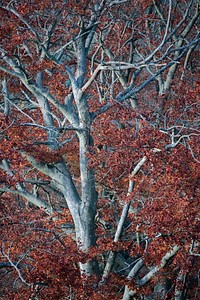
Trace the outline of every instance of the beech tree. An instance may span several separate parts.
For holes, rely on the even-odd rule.
[[[185,1],[145,1],[113,0],[99,1],[53,0],[7,1],[1,0],[0,4],[1,26],[0,66],[1,96],[0,116],[1,128],[0,161],[1,227],[2,231],[0,268],[3,285],[2,298],[7,299],[147,299],[198,299],[199,285],[199,247],[198,236],[199,214],[199,139],[200,135],[199,100],[199,6],[197,0]]]

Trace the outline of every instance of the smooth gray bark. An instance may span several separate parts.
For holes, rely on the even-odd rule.
[[[48,164],[38,161],[26,152],[21,153],[34,168],[50,178],[54,185],[64,197],[74,222],[77,245],[82,251],[86,252],[96,243],[95,228],[95,219],[98,197],[95,184],[95,172],[89,166],[88,152],[93,145],[91,133],[92,122],[96,116],[107,111],[113,104],[109,101],[94,112],[90,113],[86,92],[98,77],[100,72],[102,81],[100,88],[107,83],[107,74],[111,74],[109,78],[111,83],[103,94],[110,92],[109,99],[114,97],[116,102],[122,104],[129,99],[134,110],[137,106],[137,102],[134,97],[152,82],[157,80],[160,94],[164,94],[169,88],[180,61],[200,40],[199,35],[188,41],[186,39],[197,20],[199,13],[198,5],[193,16],[188,21],[190,6],[175,29],[171,29],[172,11],[173,2],[169,0],[169,7],[166,21],[163,13],[154,1],[154,6],[164,25],[164,34],[160,38],[161,42],[156,46],[147,44],[148,48],[152,50],[144,55],[139,52],[132,39],[125,41],[131,45],[127,61],[125,56],[116,60],[114,55],[110,49],[105,48],[104,41],[109,29],[104,28],[99,36],[99,45],[101,61],[98,61],[98,50],[91,58],[89,53],[93,51],[93,42],[100,19],[101,13],[114,5],[126,2],[127,1],[107,1],[107,8],[104,1],[97,1],[91,11],[90,20],[86,23],[81,15],[79,30],[69,41],[60,42],[55,47],[50,47],[52,33],[56,25],[57,20],[44,30],[35,27],[15,9],[15,2],[11,1],[8,6],[0,3],[0,7],[16,17],[34,37],[38,53],[38,59],[42,62],[46,57],[58,66],[64,67],[68,78],[66,86],[71,87],[70,93],[66,95],[61,104],[43,83],[43,73],[38,71],[36,77],[30,79],[25,65],[16,61],[16,57],[9,55],[5,49],[0,48],[2,63],[0,69],[4,73],[16,78],[20,81],[20,87],[25,88],[34,100],[34,104],[40,109],[44,124],[39,124],[31,118],[32,126],[43,128],[48,135],[47,142],[51,151],[59,149],[60,145],[58,141],[59,133],[63,130],[72,130],[79,142],[79,156],[80,188],[77,188],[66,162],[63,158],[60,162]],[[50,215],[53,209],[42,199],[38,198],[25,190],[24,186],[17,184],[15,191],[5,187],[1,191],[20,195],[38,207],[43,207]],[[154,268],[142,278],[138,282],[140,286],[144,285],[158,272],[179,249],[175,248],[173,253],[167,253],[160,265]],[[126,203],[124,207],[114,238],[114,243],[119,240],[123,230],[123,226],[129,211],[130,203]],[[94,269],[98,269],[94,260],[80,265],[81,272],[90,275],[94,274]],[[4,114],[8,116],[10,112],[9,93],[5,79],[2,86],[5,98],[4,107]],[[110,252],[104,272],[103,279],[111,272],[117,254]],[[141,259],[132,269],[128,276],[128,280],[134,278],[143,264]],[[138,164],[131,175],[135,176],[147,158],[145,156]],[[123,300],[128,299],[136,292],[130,291],[126,285]],[[117,79],[122,87],[115,96],[114,92],[114,84]],[[151,74],[144,79],[135,83],[143,71]],[[134,183],[131,179],[129,183],[128,195],[133,191]],[[68,62],[68,51],[73,58],[72,67]],[[186,24],[180,35],[177,33],[184,23]],[[157,56],[159,52],[164,54],[158,61]],[[133,71],[132,78],[128,76],[129,70]],[[31,49],[27,49],[27,53],[31,58]],[[174,42],[169,45],[167,43],[174,37]],[[58,113],[55,121],[54,108]],[[4,169],[10,173],[4,162]],[[98,67],[94,71],[94,63]],[[92,74],[88,78],[89,70]],[[19,108],[20,113],[25,113]],[[163,75],[164,71],[166,75],[165,79]],[[136,29],[138,25],[134,24]]]

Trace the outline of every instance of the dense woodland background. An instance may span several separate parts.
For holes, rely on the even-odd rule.
[[[200,299],[199,253],[200,135],[200,121],[199,46],[200,10],[198,1],[154,0],[101,0],[84,1],[68,0],[44,0],[12,1],[0,0],[1,43],[0,48],[0,213],[1,238],[0,253],[1,299],[39,300],[90,299],[152,300],[156,299],[191,300]]]

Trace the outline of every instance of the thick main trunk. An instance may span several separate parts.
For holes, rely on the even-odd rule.
[[[88,165],[89,161],[88,156],[88,151],[90,144],[91,139],[87,130],[79,135],[80,155],[79,160],[80,158],[80,164],[81,186],[81,201],[79,213],[80,215],[80,222],[76,232],[77,238],[77,242],[80,243],[80,247],[83,252],[88,252],[90,247],[94,246],[96,242],[95,229],[95,220],[97,200],[98,196],[95,188],[95,184],[94,171]],[[86,275],[91,275],[97,272],[98,267],[96,261],[90,261],[85,264],[80,264],[81,272],[88,274]]]
[[[95,232],[95,217],[96,213],[97,193],[95,189],[94,176],[94,171],[88,168],[88,164],[87,151],[83,151],[81,155],[82,163],[81,167],[82,173],[81,180],[82,178],[82,193],[83,194],[79,195],[73,181],[70,173],[64,160],[54,165],[54,166],[43,163],[38,162],[32,157],[25,153],[23,154],[31,164],[36,168],[51,178],[53,182],[57,189],[61,191],[65,198],[68,207],[72,216],[74,222],[75,228],[77,245],[83,252],[87,253],[90,247],[94,246],[96,241]],[[98,269],[96,261],[90,261],[84,264],[80,263],[81,273],[86,273],[87,275],[91,275],[95,273]]]
[[[84,168],[82,176],[82,193],[83,194],[79,195],[75,187],[67,168],[66,164],[63,162],[57,164],[55,168],[51,170],[49,175],[53,178],[56,186],[63,194],[66,200],[69,209],[73,219],[75,227],[76,240],[78,248],[86,254],[90,248],[90,247],[94,246],[96,241],[95,232],[95,217],[96,213],[97,193],[95,189],[94,182],[94,172],[87,167],[88,163],[82,165],[82,172]],[[97,264],[95,260],[92,260],[85,263],[80,263],[80,270],[82,274],[91,275],[97,272],[98,270]],[[86,158],[86,151],[85,156]]]

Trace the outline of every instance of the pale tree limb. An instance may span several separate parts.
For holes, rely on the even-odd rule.
[[[50,206],[41,199],[38,197],[37,197],[25,190],[24,186],[19,182],[17,182],[16,185],[16,190],[12,190],[11,188],[7,188],[7,187],[0,188],[0,192],[3,193],[5,193],[4,192],[22,196],[24,198],[30,202],[31,203],[40,208],[43,208],[48,214],[52,214],[53,210],[51,206]],[[8,161],[5,158],[0,166],[1,170],[2,168],[9,176],[13,177],[14,175],[13,171],[10,168]]]
[[[161,20],[165,22],[166,24],[166,20],[164,16],[162,11],[160,10],[156,1],[154,0],[153,1],[154,7],[157,13],[161,18]]]
[[[110,7],[116,5],[122,4],[128,2],[128,0],[112,0],[112,2],[111,0],[109,4],[108,2],[108,6]]]
[[[47,113],[52,115],[53,119],[55,119],[57,122],[59,126],[54,128],[55,132],[57,130],[62,130],[64,129],[63,125],[63,123],[64,125],[67,119],[65,116],[64,120],[61,120],[61,117],[58,117],[54,112],[53,114],[52,110],[47,110],[45,106],[42,107],[43,111],[45,111]],[[76,115],[72,102],[69,103],[69,99],[70,95],[69,95],[65,97],[65,102],[66,110],[69,112],[71,112],[71,115]],[[21,90],[22,92],[25,96],[28,101],[32,104],[34,108],[38,108],[37,107],[41,109],[41,105],[37,102],[31,99],[31,98],[22,88]],[[52,128],[47,128],[46,126],[38,125],[38,127],[42,128],[45,130],[52,130]],[[79,130],[78,128],[76,129],[71,128],[73,129],[71,130]],[[69,130],[71,129],[67,129],[67,127],[66,126],[66,130]],[[30,122],[29,125],[30,126],[31,126]],[[35,122],[34,125],[35,127]]]
[[[6,77],[4,77],[4,79],[2,81],[2,91],[4,98],[4,115],[7,116],[10,114],[10,104],[8,100],[9,99],[9,95],[7,83]]]
[[[16,16],[27,28],[35,37],[36,39],[36,44],[37,42],[40,46],[42,50],[40,55],[40,59],[43,60],[45,56],[45,54],[48,58],[52,58],[50,54],[48,53],[48,49],[50,44],[49,42],[54,28],[56,24],[55,18],[54,20],[54,24],[49,27],[51,28],[43,28],[40,26],[41,29],[43,29],[43,34],[39,34],[39,31],[34,28],[27,19],[22,16],[12,5],[12,1],[11,1],[7,4],[9,5],[1,5],[0,3],[0,7],[5,10],[10,12]],[[44,33],[45,31],[45,35]]]
[[[163,68],[162,68],[150,77],[150,81],[147,80],[147,84],[161,74],[165,69],[169,68],[169,70],[165,81],[162,81],[160,85],[160,93],[163,94],[169,87],[171,81],[177,68],[177,64],[185,53],[191,47],[195,47],[198,42],[199,38],[194,42],[189,43],[185,47],[181,47],[187,34],[189,33],[199,15],[199,8],[197,5],[196,11],[189,23],[185,28],[177,39],[176,44],[176,49],[171,49],[170,52],[175,52],[175,56],[173,60],[167,63],[165,63]],[[175,34],[175,29],[170,33],[168,37],[167,36],[169,30],[170,24],[171,15],[172,7],[172,0],[170,3],[167,21],[165,32],[162,41],[156,49],[147,57],[142,59],[140,62],[133,64],[123,62],[111,61],[108,62],[104,65],[109,67],[104,68],[103,64],[97,66],[92,76],[84,86],[83,89],[84,91],[88,88],[95,78],[100,70],[114,70],[116,73],[121,70],[135,69],[133,68],[139,69],[145,67],[149,67],[151,63],[154,67],[160,65],[154,61],[154,62],[150,63],[151,60],[155,55],[163,46],[169,39],[169,38]],[[183,18],[177,26],[176,30],[179,28],[187,17],[192,3],[188,7]],[[140,91],[142,89],[139,87],[135,87],[134,86],[135,90],[134,94]],[[170,47],[169,47],[165,54],[165,56],[169,55],[169,51]],[[128,93],[126,99],[131,97],[131,94]],[[124,82],[120,83],[125,87]],[[112,53],[107,53],[108,57]],[[145,84],[142,88],[143,88],[147,85]],[[161,68],[163,64],[160,64]],[[119,75],[119,79],[122,80],[120,77]]]
[[[63,126],[65,127],[58,127],[57,129],[60,131],[77,131],[81,132],[85,130],[84,129],[76,127],[66,126],[67,127]],[[40,128],[44,130],[47,130],[46,126],[40,125],[41,124],[31,123],[26,122],[24,123],[19,124],[22,126],[28,126]],[[50,130],[54,130],[53,128]]]
[[[126,87],[126,89],[121,92],[116,96],[115,101],[121,103],[127,99],[129,99],[133,96],[138,93],[145,88],[148,84],[154,80],[167,69],[171,67],[173,67],[178,64],[180,60],[183,56],[188,50],[191,47],[199,42],[200,38],[198,36],[198,38],[182,48],[183,51],[182,51],[180,55],[175,58],[174,60],[167,63],[156,72],[153,74],[142,83],[140,85],[136,86],[134,84],[130,84],[130,85]],[[92,113],[93,117],[93,119],[99,115],[106,112],[107,110],[111,108],[113,104],[109,102],[96,111]],[[101,69],[108,70],[119,70],[124,69],[131,68],[131,64],[127,66],[114,66],[116,67],[108,66],[103,66],[107,68],[103,68]],[[138,68],[138,66],[133,64],[132,63],[132,68]],[[166,80],[165,83],[167,82]]]
[[[161,49],[165,42],[167,38],[167,36],[169,29],[171,16],[172,10],[172,0],[169,0],[169,8],[167,22],[164,35],[162,40],[158,47],[146,58],[142,62],[142,64],[146,63],[151,60],[156,53]]]
[[[20,73],[13,71],[9,69],[4,66],[1,66],[0,64],[0,70],[1,70],[6,73],[10,75],[15,77],[19,77]]]
[[[130,200],[129,202],[125,204],[118,224],[117,229],[115,233],[114,242],[120,241],[119,240],[120,238],[122,233],[124,224],[128,215],[129,210],[131,202]],[[101,281],[100,280],[100,284],[103,284],[107,277],[109,273],[110,273],[115,261],[117,253],[113,251],[111,251],[107,260],[106,266],[105,266]],[[133,191],[134,187],[134,183],[132,179],[139,171],[145,162],[146,162],[147,158],[145,155],[136,166],[132,172],[130,176],[128,191],[127,196],[129,196]]]
[[[4,66],[0,65],[0,69],[5,72],[15,77],[19,78],[26,88],[34,95],[36,99],[39,97],[43,97],[56,107],[61,113],[65,116],[72,126],[78,127],[79,126],[79,122],[78,117],[75,113],[70,110],[66,109],[65,105],[59,103],[54,97],[54,96],[49,93],[49,91],[43,88],[37,86],[34,82],[29,80],[25,71],[19,66],[17,64],[12,58],[8,57],[6,52],[2,49],[0,49],[2,56],[3,60],[5,61],[8,66],[12,68],[12,71]]]
[[[162,259],[160,265],[155,267],[141,279],[139,280],[138,281],[139,286],[142,286],[146,284],[157,272],[164,268],[169,260],[179,251],[180,247],[181,246],[175,245],[172,250],[166,253],[165,255]]]
[[[0,3],[0,6],[1,8],[13,13],[21,22],[22,20],[22,24],[23,22],[29,30],[38,38],[39,38],[38,33],[28,22],[22,15],[9,5],[9,4],[5,6],[6,5],[1,5]]]
[[[165,146],[165,150],[170,150],[168,149],[175,148],[182,140],[186,139],[189,140],[191,136],[196,136],[200,137],[200,134],[192,133],[189,134],[180,136],[176,142],[172,142],[172,143]]]
[[[13,106],[18,110],[19,110],[20,113],[25,116],[33,122],[33,124],[36,124],[33,118],[22,110],[22,109],[7,97],[5,97],[6,99],[5,100],[10,104],[8,105]]]
[[[10,257],[9,255],[9,251],[8,254],[6,254],[4,248],[4,243],[2,246],[2,251],[1,249],[2,255],[2,257],[6,258],[10,264],[10,266],[11,266],[15,269],[18,274],[18,276],[22,282],[28,286],[29,287],[33,286],[31,285],[33,284],[28,283],[24,278],[18,266],[18,262],[17,264],[13,263],[13,262]]]
[[[182,81],[184,77],[184,73],[187,68],[190,58],[192,53],[196,47],[198,45],[195,45],[189,49],[186,55],[186,57],[184,63],[184,68],[181,78]]]
[[[130,282],[138,273],[143,266],[144,264],[142,258],[134,265],[134,266],[129,273],[127,277],[127,278]],[[131,291],[127,285],[125,287],[123,296],[122,300],[129,300],[130,298],[131,297],[135,295],[136,293],[136,291],[132,290]]]
[[[126,81],[125,76],[122,75],[124,74],[120,71],[117,71],[115,72],[119,80],[119,81],[123,88],[125,88],[127,83],[127,79]],[[109,58],[110,60],[110,64],[112,60],[113,62],[114,60],[114,56],[112,52],[111,53],[110,49],[106,49],[104,50],[106,54]],[[130,62],[129,62],[130,64],[132,63]]]
[[[91,77],[90,78],[85,84],[82,88],[83,93],[91,84],[95,79],[98,74],[100,70],[103,70],[103,67],[100,63],[94,71]]]
[[[71,176],[64,161],[61,161],[61,162],[54,165],[44,163],[36,161],[35,158],[28,154],[24,152],[22,154],[35,168],[51,178],[51,179],[55,180],[60,187],[60,190],[65,194],[67,187],[69,187],[68,191],[68,195],[70,199],[74,204],[74,205],[80,203],[80,198],[72,180]]]
[[[117,228],[114,239],[114,242],[117,242],[119,239],[121,235],[123,230],[123,226],[126,219],[128,215],[128,213],[130,206],[130,202],[126,204],[125,204],[123,209],[122,212]],[[117,254],[116,252],[112,251],[109,254],[104,270],[100,283],[100,285],[104,283],[107,277],[111,271],[115,261]]]
[[[185,28],[180,35],[179,39],[175,37],[176,43],[176,48],[179,48],[183,46],[184,40],[192,28],[196,21],[199,16],[200,11],[199,6],[200,5],[197,5],[195,13],[193,17]],[[170,67],[164,83],[164,91],[167,91],[169,88],[172,78],[173,78],[177,68],[177,62]],[[180,50],[177,50],[175,54],[175,56],[174,61],[180,54]],[[189,49],[194,48],[196,44],[190,46]]]
[[[196,44],[199,42],[200,38],[198,38],[187,45],[186,45],[180,54],[172,61],[171,61],[162,67],[156,72],[147,79],[141,84],[138,86],[129,86],[125,91],[121,92],[116,96],[116,100],[120,102],[121,102],[129,98],[135,94],[139,92],[143,89],[151,82],[160,74],[170,67],[176,65],[187,51],[188,51],[188,47],[189,48],[195,44]]]
[[[189,253],[191,255],[195,256],[200,257],[200,253],[194,252],[195,251],[194,248],[198,249],[199,251],[199,245],[200,243],[195,241],[196,240],[192,240],[192,242],[190,246]]]
[[[79,123],[78,118],[78,116],[73,113],[73,114],[65,108],[65,105],[59,103],[49,92],[50,91],[43,90],[39,88],[33,83],[29,84],[26,80],[22,80],[22,82],[27,88],[36,98],[37,100],[37,95],[43,96],[45,98],[59,110],[68,120],[71,124],[73,126],[78,127]]]
[[[142,278],[137,280],[137,285],[140,287],[144,286],[147,282],[149,282],[152,277],[156,275],[155,274],[165,267],[169,260],[176,255],[180,248],[180,246],[176,245],[172,248],[172,250],[168,252],[167,252],[163,258],[162,259],[159,265],[155,267],[150,271]],[[138,267],[137,269],[135,265],[128,275],[127,278],[130,282],[133,279],[138,272],[139,270],[139,266],[141,269],[143,262],[142,258],[141,261],[138,262]],[[130,300],[132,296],[136,294],[136,291],[133,291],[128,288],[128,286],[125,286],[125,289],[124,294],[122,300]]]
[[[29,163],[31,163],[33,167],[40,171],[44,174],[50,177],[53,183],[55,183],[56,188],[62,193],[65,199],[67,205],[71,213],[74,222],[76,235],[76,239],[78,247],[82,250],[80,243],[84,242],[83,238],[85,237],[89,239],[87,232],[85,234],[85,227],[82,226],[83,218],[83,212],[82,207],[84,204],[76,188],[71,175],[64,160],[60,161],[59,163],[51,164],[47,164],[40,162],[36,161],[34,157],[31,156],[26,153],[21,154],[27,159]],[[93,200],[93,205],[95,208]]]
[[[51,215],[53,210],[52,207],[47,204],[45,204],[45,202],[38,197],[37,197],[30,193],[26,191],[13,190],[9,188],[0,188],[0,192],[3,193],[10,193],[15,195],[19,195],[26,199],[29,202],[40,208],[43,208],[47,214]]]
[[[186,278],[187,274],[184,274],[182,270],[180,270],[178,275],[176,279],[176,283],[174,295],[174,300],[179,300],[184,299],[185,297],[183,299],[184,294],[185,285],[186,281]]]

